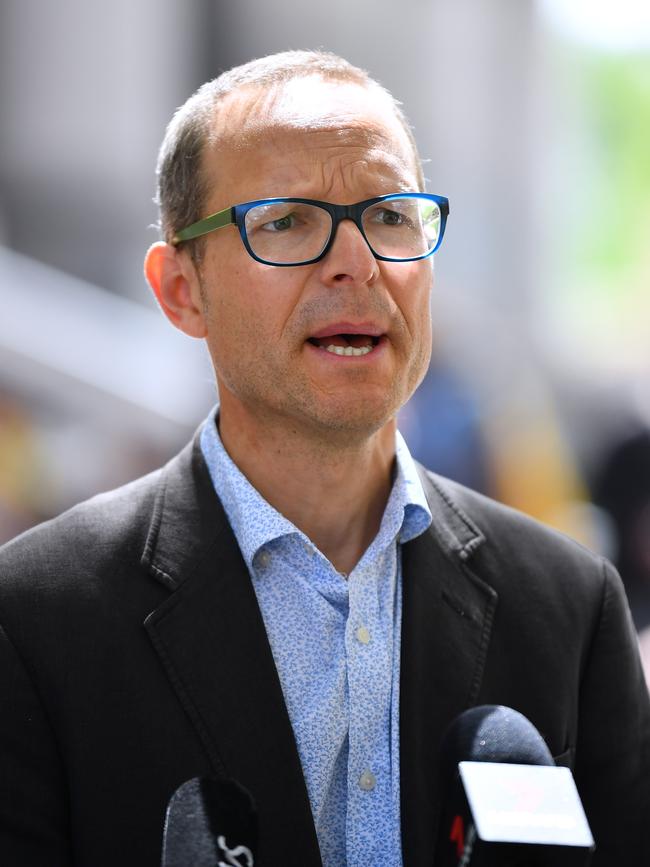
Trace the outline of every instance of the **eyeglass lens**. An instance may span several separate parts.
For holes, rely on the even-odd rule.
[[[245,217],[245,226],[248,242],[255,255],[267,262],[281,264],[297,264],[317,258],[328,242],[332,229],[332,218],[328,211],[316,205],[290,201],[263,204],[250,208]],[[361,221],[367,241],[375,254],[397,260],[409,259],[425,255],[436,245],[440,231],[441,217],[439,205],[431,200],[411,197],[399,197],[370,205],[362,212]]]

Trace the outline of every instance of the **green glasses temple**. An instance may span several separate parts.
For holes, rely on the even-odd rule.
[[[222,227],[235,223],[234,207],[229,207],[196,222],[175,234],[171,241],[172,245],[176,245],[182,242],[194,239],[200,236]]]

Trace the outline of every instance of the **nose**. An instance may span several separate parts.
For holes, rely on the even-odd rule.
[[[340,221],[335,229],[335,235],[331,246],[321,263],[323,280],[338,285],[347,283],[360,285],[374,282],[379,275],[379,269],[377,261],[358,227],[352,219],[346,218]]]

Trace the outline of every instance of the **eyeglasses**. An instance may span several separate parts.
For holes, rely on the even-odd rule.
[[[249,254],[258,262],[276,266],[293,266],[314,263],[323,258],[331,248],[340,220],[349,219],[355,223],[376,259],[386,261],[415,261],[432,255],[441,244],[449,211],[449,203],[446,197],[422,193],[397,193],[368,199],[352,205],[338,205],[311,199],[286,197],[256,200],[227,208],[190,225],[177,233],[172,240],[174,246],[232,224],[237,225],[242,240]]]

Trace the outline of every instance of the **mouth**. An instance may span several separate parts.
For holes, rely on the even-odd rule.
[[[329,326],[308,338],[307,342],[323,351],[336,356],[361,357],[370,354],[380,343],[384,336],[379,329],[373,326],[349,326],[345,325]]]

